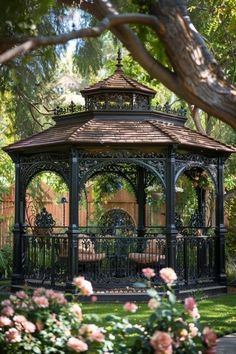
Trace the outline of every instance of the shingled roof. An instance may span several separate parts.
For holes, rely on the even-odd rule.
[[[176,144],[185,147],[199,148],[214,151],[223,151],[229,153],[236,152],[236,148],[219,142],[202,134],[182,126],[165,125],[156,120],[113,119],[109,120],[104,118],[93,118],[86,121],[80,122],[76,119],[72,120],[67,123],[59,120],[55,126],[47,130],[8,146],[4,151],[27,150],[34,147],[51,146],[60,144],[69,145],[85,145],[96,144],[100,145],[107,144],[146,144],[167,145]]]
[[[108,91],[106,90],[113,91],[117,91],[115,90],[121,91],[125,91],[129,90],[142,92],[146,94],[154,96],[156,94],[155,90],[152,89],[147,86],[142,84],[135,80],[125,75],[122,69],[121,59],[121,55],[119,51],[117,61],[115,73],[105,79],[98,82],[82,90],[81,91],[82,95],[91,94],[100,91]]]

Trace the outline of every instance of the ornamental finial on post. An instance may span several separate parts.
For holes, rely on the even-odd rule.
[[[117,64],[116,65],[117,69],[121,69],[122,67],[122,61],[121,48],[119,48],[117,54]]]

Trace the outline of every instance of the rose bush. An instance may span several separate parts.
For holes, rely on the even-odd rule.
[[[93,320],[89,321],[89,316],[84,316],[77,296],[72,297],[72,301],[68,301],[62,293],[42,288],[38,288],[30,295],[23,291],[19,291],[1,303],[0,316],[0,353],[40,353],[44,354],[53,353],[83,353],[106,354],[110,353],[119,354],[178,354],[186,353],[191,354],[214,353],[216,342],[216,334],[208,327],[202,328],[199,321],[200,317],[195,300],[191,297],[186,299],[182,308],[178,305],[172,287],[177,278],[175,272],[170,268],[163,268],[160,272],[160,276],[164,283],[164,288],[160,295],[151,285],[151,279],[156,275],[152,268],[144,268],[143,273],[146,279],[147,292],[151,298],[148,302],[148,307],[152,311],[145,324],[139,325],[130,323],[128,319],[112,315],[107,317],[105,328],[101,328],[98,321]],[[91,301],[95,301],[91,284],[81,276],[73,281],[79,290],[79,294],[91,296]],[[138,307],[135,303],[129,302],[123,306],[126,311],[132,313],[138,311]]]

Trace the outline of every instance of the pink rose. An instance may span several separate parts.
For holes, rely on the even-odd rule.
[[[93,290],[92,285],[89,281],[85,280],[83,276],[80,276],[76,278],[75,277],[73,283],[79,288],[82,295],[89,296],[93,294]]]
[[[38,288],[34,290],[33,295],[34,296],[41,296],[45,294],[45,288]]]
[[[47,308],[49,305],[48,298],[47,300],[46,296],[33,296],[32,299],[37,306],[41,308]]]
[[[70,311],[74,314],[75,314],[77,318],[81,321],[83,317],[82,315],[82,311],[79,305],[78,304],[74,304],[70,307]]]
[[[8,299],[4,300],[1,302],[1,304],[3,307],[12,306],[12,302]]]
[[[6,341],[6,342],[11,343],[16,343],[21,341],[21,336],[19,331],[15,328],[11,328],[5,333]]]
[[[155,352],[155,354],[172,354],[172,339],[168,333],[160,331],[156,331],[151,338],[150,343],[153,348],[154,348]]]
[[[143,271],[142,272],[145,277],[149,279],[150,279],[156,275],[156,274],[152,268],[145,268],[141,270]]]
[[[8,317],[4,316],[0,316],[0,327],[9,326],[13,325],[12,324],[12,322]]]
[[[27,321],[23,323],[24,331],[27,333],[34,333],[36,331],[36,327],[32,322],[28,321]]]
[[[102,342],[104,341],[104,336],[100,329],[98,327],[96,330],[91,333],[90,338],[91,341]]]
[[[28,295],[23,291],[19,291],[14,294],[20,299],[23,299],[28,298]]]
[[[156,299],[153,298],[148,301],[148,305],[149,309],[153,310],[157,309],[160,305],[160,301],[159,301]]]
[[[67,343],[68,348],[74,351],[79,353],[80,352],[84,352],[88,350],[88,345],[84,342],[83,341],[78,339],[74,337],[73,337],[69,338],[69,339]]]
[[[91,302],[96,302],[97,300],[97,296],[93,295],[92,297],[91,295]]]
[[[185,299],[184,304],[185,310],[188,312],[193,311],[193,310],[196,305],[195,299],[193,297],[189,297]]]
[[[125,311],[129,312],[134,313],[137,311],[138,307],[136,304],[129,302],[127,302],[123,307]]]
[[[67,303],[67,301],[63,293],[54,291],[51,288],[50,290],[46,290],[46,293],[45,293],[48,298],[56,302],[57,303],[62,305]]]
[[[210,347],[214,347],[216,344],[217,337],[216,335],[209,327],[205,327],[203,330],[203,339],[207,346]]]
[[[198,332],[198,328],[196,327],[194,323],[189,323],[189,326],[190,336],[193,337],[197,336]]]
[[[14,312],[14,310],[11,306],[7,306],[3,308],[1,312],[3,315],[8,316],[8,317],[13,316]]]
[[[200,317],[200,315],[197,308],[195,300],[193,297],[190,297],[185,299],[185,303],[184,305],[185,309],[190,315],[191,316],[195,319],[199,319]]]
[[[83,324],[79,330],[79,332],[81,335],[90,337],[92,333],[98,329],[98,327],[94,324],[85,324],[84,326]]]
[[[174,283],[175,280],[177,280],[177,276],[174,270],[171,268],[165,267],[167,268],[162,268],[159,273],[160,275],[160,276],[166,284],[170,284],[170,285]]]

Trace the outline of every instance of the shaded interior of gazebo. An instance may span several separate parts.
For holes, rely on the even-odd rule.
[[[55,287],[63,287],[73,292],[73,278],[81,273],[91,281],[96,289],[114,289],[125,287],[132,287],[133,283],[142,279],[142,268],[151,267],[157,271],[164,266],[174,267],[178,276],[178,288],[208,286],[226,286],[225,261],[224,192],[224,163],[235,149],[185,127],[186,118],[183,109],[172,111],[168,105],[164,108],[153,109],[151,103],[155,91],[126,76],[123,71],[119,55],[117,67],[113,75],[83,90],[82,94],[85,99],[85,107],[79,109],[73,103],[66,109],[57,108],[54,115],[55,125],[47,130],[8,146],[4,149],[14,161],[16,174],[15,189],[14,257],[12,285],[17,286],[25,283]],[[137,226],[124,213],[115,211],[117,223],[106,220],[92,227],[82,227],[78,215],[81,194],[87,182],[97,174],[109,174],[123,177],[132,188],[137,202]],[[44,209],[36,216],[34,227],[28,226],[25,219],[26,189],[33,177],[43,171],[50,171],[59,175],[65,182],[69,191],[69,225],[56,225],[53,216]],[[176,211],[176,183],[183,174],[193,182],[197,197],[197,206],[188,225],[183,224],[181,217]],[[161,186],[165,199],[165,225],[146,225],[147,188],[156,184]],[[215,209],[210,211],[213,215],[211,223],[206,224],[206,206],[207,191],[199,182],[206,174],[214,186]],[[154,279],[155,284],[159,283],[158,274]]]

